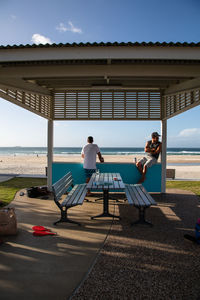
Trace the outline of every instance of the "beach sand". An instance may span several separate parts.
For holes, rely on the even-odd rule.
[[[20,156],[22,155],[14,156],[0,156],[0,174],[38,174],[45,175],[45,168],[47,165],[47,156],[43,155],[38,156],[36,155],[28,155]],[[167,164],[167,168],[171,168],[176,169],[176,178],[184,179],[200,179],[200,160],[200,156],[192,155],[183,155],[179,156],[175,155],[171,155],[167,157]],[[105,162],[132,163],[135,159],[141,159],[142,155],[104,155]],[[54,155],[54,161],[59,162],[78,162],[82,163],[83,161],[80,156],[58,156]],[[189,165],[198,163],[199,165]]]

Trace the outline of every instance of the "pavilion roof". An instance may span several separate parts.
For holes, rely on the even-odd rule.
[[[107,43],[102,42],[98,43],[83,43],[15,45],[0,46],[0,96],[45,118],[56,120],[161,120],[166,119],[200,104],[200,43],[162,42],[121,42]]]
[[[54,43],[50,44],[30,44],[22,45],[24,44],[14,45],[0,45],[0,49],[30,48],[36,48],[40,47],[41,48],[48,47],[52,48],[67,47],[105,47],[103,46],[110,47],[108,46],[115,47],[120,46],[120,47],[125,46],[136,47],[145,46],[149,46],[170,47],[200,47],[200,42],[195,43],[193,42],[153,42],[149,41],[151,42],[97,42],[89,43],[91,42],[83,43],[84,42],[76,43],[57,43],[59,44]]]

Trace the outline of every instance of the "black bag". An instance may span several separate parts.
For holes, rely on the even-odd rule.
[[[48,190],[46,186],[42,187],[32,187],[27,189],[27,193],[28,197],[33,198],[39,197],[41,196],[45,196],[49,194]]]

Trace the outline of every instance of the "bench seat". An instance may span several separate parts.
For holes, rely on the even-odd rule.
[[[143,224],[152,225],[151,223],[146,221],[145,218],[145,210],[151,206],[152,205],[158,205],[152,197],[141,184],[126,184],[125,187],[125,191],[128,202],[130,205],[134,205],[139,211],[139,217],[138,221],[130,223],[132,224],[130,225],[140,224],[138,223]]]
[[[81,225],[80,223],[72,220],[68,218],[67,213],[68,209],[75,206],[80,205],[82,205],[85,198],[87,192],[86,185],[87,184],[82,184],[76,185],[74,186],[73,182],[73,178],[71,172],[68,172],[68,173],[55,183],[53,184],[52,189],[54,197],[54,200],[56,204],[59,208],[61,212],[61,217],[58,221],[54,222],[54,225],[58,224],[56,223],[67,222],[76,224]],[[70,187],[72,189],[69,191]]]

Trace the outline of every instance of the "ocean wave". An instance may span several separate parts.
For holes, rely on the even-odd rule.
[[[0,155],[3,156],[10,155],[8,156],[18,155],[22,156],[23,155],[47,155],[47,148],[45,147],[0,147]],[[142,147],[100,147],[100,152],[101,150],[102,155],[119,155],[123,156],[128,155],[126,156],[133,155],[144,155],[144,148]],[[186,155],[192,155],[199,156],[200,154],[200,148],[194,148],[180,147],[178,148],[168,147],[167,151],[167,155],[179,155],[177,156]],[[70,156],[81,155],[81,152],[82,148],[80,147],[54,147],[53,151],[54,155],[58,156]]]
[[[144,154],[144,152],[123,152],[125,151],[119,152],[103,152],[102,150],[102,155],[129,155],[140,154]]]
[[[179,151],[181,152],[170,151],[168,152],[167,150],[167,155],[200,155],[200,151]]]

